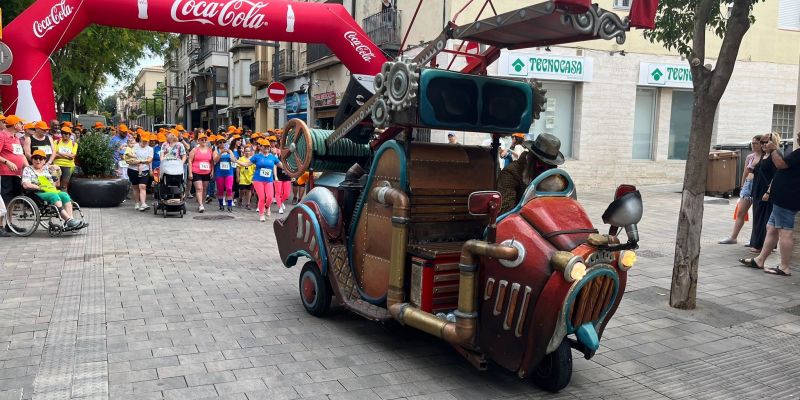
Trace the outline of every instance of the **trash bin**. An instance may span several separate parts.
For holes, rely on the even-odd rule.
[[[721,144],[713,146],[713,150],[722,150],[735,151],[738,155],[738,160],[736,170],[736,178],[735,187],[737,191],[740,189],[740,179],[745,169],[745,162],[748,155],[752,153],[750,141],[743,143],[737,143]]]
[[[714,150],[709,153],[709,163],[707,173],[706,194],[713,196],[721,196],[727,198],[734,194],[737,184],[737,166],[739,157],[738,152],[729,150]]]

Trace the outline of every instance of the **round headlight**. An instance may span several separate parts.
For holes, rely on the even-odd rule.
[[[564,271],[564,277],[568,282],[572,282],[577,281],[583,278],[586,274],[586,265],[582,262],[576,262],[567,266]]]
[[[620,254],[618,261],[618,266],[622,271],[626,271],[633,267],[637,259],[637,256],[635,252],[630,250],[623,250]]]

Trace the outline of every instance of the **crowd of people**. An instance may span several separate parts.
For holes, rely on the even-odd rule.
[[[755,257],[749,258],[742,258],[738,261],[748,267],[762,270],[766,273],[781,276],[791,276],[790,262],[793,248],[795,217],[800,209],[800,131],[795,136],[795,149],[790,153],[785,155],[780,152],[780,136],[776,133],[754,136],[751,141],[752,152],[745,160],[745,166],[741,180],[741,190],[734,217],[735,221],[731,235],[719,241],[720,244],[738,244],[738,237],[748,215],[748,210],[752,207],[753,212],[751,236],[745,245]],[[780,254],[780,263],[776,266],[768,266],[765,261],[777,247]]]
[[[157,132],[148,132],[141,128],[132,129],[125,125],[107,126],[99,122],[88,128],[69,122],[22,121],[18,116],[0,116],[0,226],[5,227],[6,204],[14,197],[27,191],[58,207],[67,228],[78,229],[83,222],[72,219],[72,201],[68,194],[70,178],[76,167],[76,158],[82,137],[89,134],[106,134],[113,153],[114,174],[131,182],[130,198],[136,210],[144,211],[150,208],[148,198],[153,199],[153,187],[166,176],[176,176],[186,190],[186,197],[196,200],[198,212],[203,213],[207,204],[217,200],[220,211],[232,212],[236,207],[246,210],[257,209],[260,222],[270,217],[273,204],[280,215],[286,211],[286,203],[296,204],[304,195],[308,173],[294,180],[283,170],[278,143],[283,132],[278,129],[263,133],[232,126],[222,128],[216,133],[203,129],[185,130],[180,124],[171,129],[160,128]],[[0,230],[0,236],[8,236],[8,228]]]

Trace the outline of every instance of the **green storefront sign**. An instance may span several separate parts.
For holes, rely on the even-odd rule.
[[[669,64],[647,63],[640,63],[639,85],[648,86],[654,86],[678,88],[692,88],[692,76],[691,69],[686,65]]]

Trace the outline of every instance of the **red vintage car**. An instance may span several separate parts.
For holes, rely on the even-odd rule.
[[[597,231],[577,199],[574,183],[564,169],[551,169],[532,180],[514,209],[499,216],[501,200],[497,187],[499,138],[515,132],[527,132],[544,103],[543,92],[526,81],[486,77],[480,74],[499,54],[498,46],[506,41],[506,47],[529,47],[537,35],[551,35],[541,45],[599,37],[623,39],[628,23],[596,6],[584,14],[574,15],[546,3],[461,27],[451,25],[440,39],[458,38],[492,44],[460,73],[428,66],[434,55],[445,47],[435,40],[412,60],[388,61],[374,80],[374,94],[356,108],[335,132],[308,128],[301,120],[290,121],[283,131],[281,158],[290,175],[296,176],[309,170],[324,171],[298,206],[274,224],[281,259],[288,268],[304,258],[299,280],[300,299],[309,313],[322,318],[329,310],[334,299],[346,309],[374,321],[392,320],[442,338],[477,368],[485,369],[489,360],[554,392],[568,385],[572,370],[572,348],[591,358],[597,349],[605,327],[619,305],[626,286],[627,272],[635,264],[639,222],[643,209],[640,193],[632,186],[620,186],[602,218],[611,227],[607,234]],[[426,143],[420,139],[429,128],[493,133],[491,147]],[[586,29],[588,24],[605,22],[603,33]],[[621,227],[626,231],[624,243],[617,234]]]

